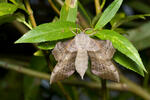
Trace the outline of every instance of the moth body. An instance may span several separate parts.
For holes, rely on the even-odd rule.
[[[90,58],[91,62],[91,72],[96,75],[104,79],[107,79],[119,82],[119,74],[114,64],[111,60],[115,52],[115,50],[112,45],[112,43],[108,40],[98,40],[90,38],[88,35],[83,32],[79,33],[81,34],[78,34],[71,40],[63,42],[58,42],[52,52],[55,58],[58,62],[55,67],[51,75],[50,83],[55,82],[59,80],[62,80],[68,77],[74,73],[76,69],[77,73],[78,72],[82,79],[88,67],[88,58]]]

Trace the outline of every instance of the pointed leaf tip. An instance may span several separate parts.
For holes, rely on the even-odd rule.
[[[119,9],[123,1],[124,0],[114,0],[104,11],[102,14],[102,15],[95,26],[95,29],[100,29],[104,27],[115,15]]]
[[[33,29],[29,31],[25,34],[19,39],[14,43],[37,43],[49,41],[55,41],[57,40],[69,38],[74,36],[74,34],[70,31],[76,28],[76,24],[72,22],[62,21],[57,21],[57,22],[42,24]]]
[[[136,72],[142,74],[140,75],[144,76],[144,72],[143,74],[140,70],[147,72],[145,68],[138,52],[136,49],[128,39],[116,32],[112,30],[102,30],[98,32],[94,35],[97,37],[103,40],[110,40],[115,48],[123,54],[127,56],[129,58],[133,60],[131,61],[134,61],[138,66],[137,65],[135,69],[135,66],[131,68],[128,67],[130,66],[123,66],[126,67]],[[119,59],[118,61],[120,61]],[[125,65],[127,65],[126,63]]]

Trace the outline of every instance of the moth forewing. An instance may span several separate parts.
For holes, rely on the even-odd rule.
[[[112,45],[112,43],[108,40],[93,40],[93,42],[95,42],[98,49],[96,50],[89,50],[88,52],[91,62],[91,69],[92,73],[104,79],[108,79],[110,80],[117,81],[118,83],[119,79],[119,74],[117,70],[115,65],[114,64],[111,60],[114,54],[115,50]]]
[[[119,74],[117,70],[115,65],[114,64],[111,60],[106,60],[100,59],[95,55],[98,55],[94,52],[89,52],[89,54],[91,62],[91,72],[96,75],[104,79],[109,79],[110,80],[117,81],[118,83],[119,79]]]
[[[69,40],[68,44],[66,46],[66,50],[69,52],[77,52],[77,48],[75,44],[75,39],[71,39],[73,40]]]
[[[88,35],[83,32],[80,32],[82,33],[76,35],[75,38],[66,42],[58,42],[56,45],[56,46],[52,52],[55,58],[58,62],[55,67],[52,73],[50,83],[61,80],[66,78],[73,74],[75,70],[79,73],[82,79],[88,67],[88,56],[90,57],[91,63],[91,69],[92,73],[104,79],[108,79],[116,81],[119,81],[119,74],[115,66],[111,60],[114,54],[115,50],[112,45],[112,43],[108,40],[98,40],[90,38]]]
[[[58,42],[52,52],[52,54],[53,54],[55,59],[58,61],[64,60],[63,59],[66,55],[67,52],[65,48],[66,48],[66,46],[69,42],[70,41],[66,41],[64,42]]]
[[[106,40],[102,42],[104,43],[103,44],[101,49],[102,53],[100,54],[106,55],[102,58],[105,59],[112,59],[112,58],[114,55],[115,51],[116,51],[111,42],[112,41]],[[99,43],[103,41],[101,40],[99,40]]]
[[[58,62],[52,72],[50,79],[50,83],[56,82],[57,81],[62,80],[68,77],[74,73],[75,69],[75,64],[76,52],[70,52],[66,49],[68,44],[70,41],[67,41],[63,42],[58,42],[52,52],[52,54],[53,54],[55,58]]]
[[[75,61],[76,53],[75,52],[73,53],[67,53],[63,60],[57,63],[54,69],[53,70],[52,75],[51,73],[50,83],[51,83],[62,80],[72,75],[75,71]]]

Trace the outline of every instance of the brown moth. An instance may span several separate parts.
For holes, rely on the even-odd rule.
[[[98,40],[90,38],[88,35],[83,32],[80,32],[82,33],[76,35],[74,39],[68,41],[62,42],[58,42],[52,52],[55,58],[58,62],[55,67],[51,75],[50,82],[51,83],[56,82],[60,80],[62,80],[72,75],[75,71],[75,70],[78,72],[82,79],[88,67],[88,58],[90,58],[91,62],[91,72],[96,75],[104,79],[107,79],[119,82],[119,74],[115,66],[111,60],[115,52],[115,50],[112,44],[109,40]]]

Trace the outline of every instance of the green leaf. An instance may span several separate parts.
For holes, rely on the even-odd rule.
[[[112,19],[110,22],[111,26],[113,26],[115,24],[117,24],[115,23],[126,17],[125,13],[120,12],[122,13],[117,13]]]
[[[0,3],[5,3],[3,2],[7,3],[7,0],[0,0]]]
[[[150,28],[149,30],[150,26],[150,22],[148,22],[144,24],[137,28],[133,29],[127,31],[128,35],[126,36],[134,45],[138,50],[142,50],[147,48],[150,47]]]
[[[99,20],[95,26],[95,29],[100,29],[106,25],[115,15],[119,9],[123,1],[124,0],[116,0],[112,2],[106,9],[102,14],[102,15]]]
[[[17,10],[17,6],[14,5],[9,3],[0,3],[0,16],[9,15],[7,14],[12,14]]]
[[[143,76],[144,76],[143,68],[142,70],[140,66],[139,68],[138,65],[132,60],[128,58],[128,57],[121,53],[117,51],[114,56],[113,59],[118,63],[123,66],[124,66],[129,69],[132,70],[137,73]]]
[[[28,13],[28,12],[25,7],[22,0],[8,0],[11,2],[19,8],[23,10],[27,13]]]
[[[75,29],[76,28],[76,24],[71,22],[67,22],[57,21],[59,22],[50,23],[42,24],[31,30],[24,35],[18,40],[14,43],[38,43],[48,41],[53,41],[63,39],[69,38],[74,36],[74,35],[71,30]]]
[[[35,51],[33,55],[36,56],[44,56],[44,54],[42,50],[37,50],[36,53]]]
[[[146,16],[150,16],[150,14],[144,14],[142,15],[138,15],[128,16],[119,20],[116,20],[112,25],[112,29],[114,29],[125,23],[129,22],[133,20],[141,18],[141,19],[145,19]]]
[[[58,41],[51,41],[49,42],[40,43],[36,46],[39,48],[43,50],[49,50],[54,48],[57,42]]]
[[[100,30],[102,31],[98,31],[95,35],[97,37],[103,40],[110,40],[115,48],[122,53],[134,61],[138,66],[138,67],[142,69],[146,72],[147,72],[143,64],[139,54],[135,47],[134,47],[128,39],[116,32],[112,30]],[[124,67],[126,67],[125,65]]]
[[[16,19],[16,16],[12,15],[3,15],[5,16],[0,16],[0,25],[6,23],[10,22]]]
[[[25,21],[25,16],[23,14],[19,13],[14,13],[16,14],[8,15],[0,16],[0,24],[1,24],[14,21],[15,20],[16,20],[24,24],[31,29],[33,28]]]
[[[117,28],[113,30],[121,34],[128,34],[126,30],[123,28]]]
[[[16,0],[8,0],[11,2],[16,5],[18,4]]]
[[[60,16],[60,20],[62,21],[66,21],[75,22],[76,21],[77,13],[77,0],[66,0],[64,4],[61,9]]]
[[[16,20],[22,23],[28,27],[30,29],[32,29],[32,26],[26,22],[24,14],[20,13],[17,13],[16,16]]]

